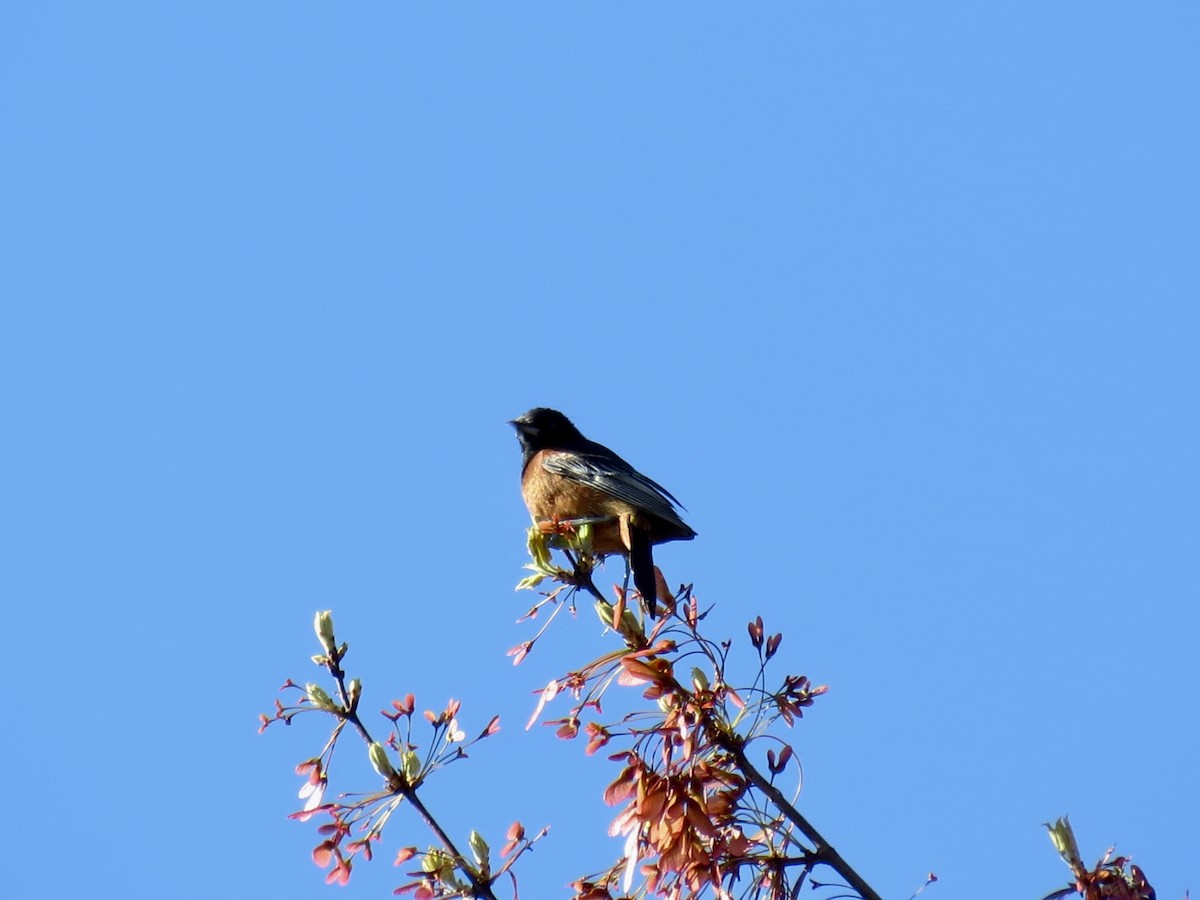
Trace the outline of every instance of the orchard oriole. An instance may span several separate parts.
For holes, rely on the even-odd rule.
[[[656,615],[656,582],[652,545],[675,540],[692,540],[697,533],[678,516],[679,503],[666,489],[638,471],[609,448],[589,440],[560,412],[546,408],[533,408],[510,422],[515,428],[522,452],[522,495],[531,514],[536,520],[556,522],[581,519],[600,519],[593,526],[592,550],[598,555],[619,554],[627,556],[635,585],[641,594],[651,616]]]

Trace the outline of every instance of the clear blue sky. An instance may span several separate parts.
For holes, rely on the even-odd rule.
[[[254,734],[284,677],[311,678],[312,611],[331,606],[372,708],[413,690],[424,707],[462,697],[468,723],[502,713],[504,732],[432,786],[430,801],[459,835],[478,826],[497,844],[511,819],[554,831],[524,867],[523,897],[564,897],[563,883],[620,855],[597,794],[612,772],[543,729],[523,732],[533,689],[598,645],[590,612],[515,670],[503,654],[529,632],[513,622],[529,601],[511,591],[525,558],[516,443],[505,420],[533,405],[555,405],[681,497],[700,538],[659,553],[670,581],[693,581],[728,635],[757,613],[785,635],[781,666],[832,686],[794,736],[808,779],[800,805],[886,898],[906,898],[932,869],[943,879],[930,898],[1035,898],[1066,879],[1040,823],[1069,812],[1089,859],[1115,841],[1145,868],[1164,899],[1200,890],[1197,637],[1200,633],[1200,174],[1200,7],[1193,3],[331,4],[138,4],[10,3],[0,19],[0,404],[0,555],[7,634],[7,897],[333,897],[308,857],[312,828],[284,820],[299,787],[290,767],[321,746],[314,727]],[[385,896],[401,877],[386,858],[358,871],[346,895]],[[425,843],[420,827],[395,820],[394,841]]]

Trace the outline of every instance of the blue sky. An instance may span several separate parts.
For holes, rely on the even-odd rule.
[[[468,723],[503,715],[504,732],[430,786],[430,802],[458,835],[478,826],[498,845],[510,820],[554,830],[522,868],[524,897],[566,896],[562,884],[619,856],[598,791],[613,773],[544,730],[522,731],[534,688],[599,646],[590,612],[514,670],[504,652],[528,636],[515,584],[524,556],[517,445],[504,421],[533,405],[555,405],[681,497],[700,538],[659,552],[665,573],[717,606],[713,628],[738,637],[756,613],[785,635],[780,666],[832,687],[793,735],[807,775],[800,806],[884,897],[906,897],[934,870],[933,898],[1040,896],[1066,879],[1040,823],[1069,812],[1089,859],[1114,842],[1143,866],[1164,899],[1197,890],[1197,761],[1200,334],[1197,6],[1185,3],[837,4],[214,4],[23,4],[5,10],[0,29],[0,266],[6,299],[0,318],[0,538],[9,653],[7,884],[13,896],[328,897],[307,826],[287,821],[298,785],[291,767],[321,746],[311,723],[257,737],[256,719],[285,677],[311,678],[312,611],[331,607],[372,707],[413,690],[423,708],[461,697]],[[386,897],[401,875],[385,859],[357,871],[348,894]],[[391,845],[425,842],[419,826],[405,821]]]

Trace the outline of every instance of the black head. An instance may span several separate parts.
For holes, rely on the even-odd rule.
[[[541,450],[550,449],[576,449],[587,441],[566,416],[556,410],[545,408],[533,408],[510,422],[514,427],[526,461],[534,454]]]

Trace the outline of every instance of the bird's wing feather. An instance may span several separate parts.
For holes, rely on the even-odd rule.
[[[674,506],[679,502],[657,483],[638,472],[618,457],[588,453],[547,453],[542,458],[542,465],[547,471],[590,486],[674,525],[690,530],[675,511]]]

